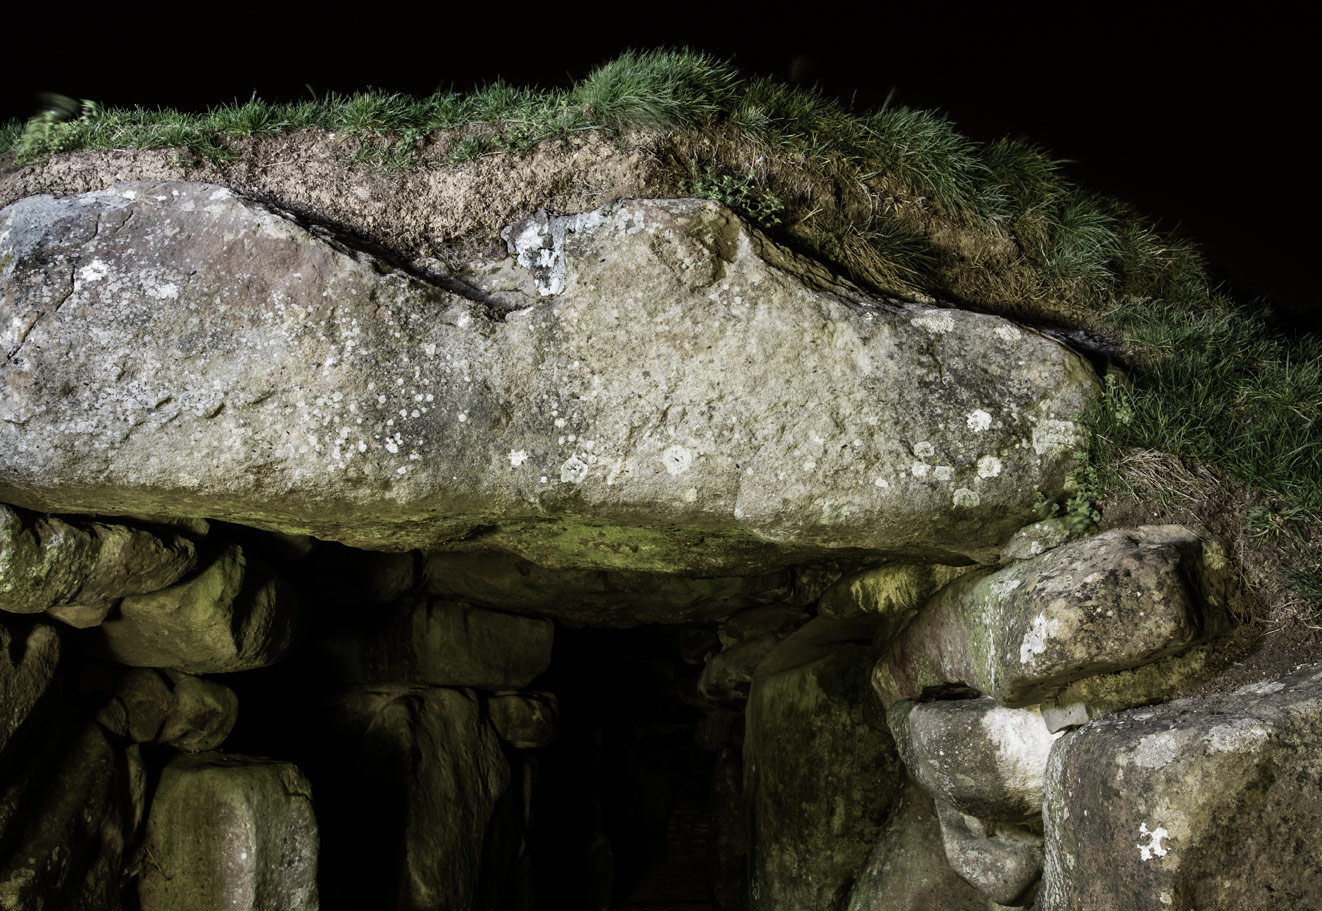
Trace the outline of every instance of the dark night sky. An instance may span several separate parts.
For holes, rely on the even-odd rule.
[[[4,87],[0,117],[27,116],[37,91],[48,90],[113,104],[196,108],[258,94],[283,101],[306,97],[307,89],[348,91],[369,86],[416,93],[486,83],[499,76],[521,84],[564,84],[627,47],[688,45],[734,60],[744,72],[803,78],[863,107],[878,107],[893,90],[894,103],[942,110],[975,139],[1023,135],[1073,163],[1068,170],[1081,183],[1132,202],[1170,228],[1196,240],[1243,297],[1269,296],[1304,321],[1321,312],[1312,282],[1313,213],[1322,202],[1313,150],[1303,134],[1313,126],[1317,81],[1315,30],[1300,13],[1274,11],[1268,4],[1241,4],[1239,14],[1211,14],[1206,3],[1153,2],[1136,14],[1116,4],[879,3],[841,8],[825,3],[795,5],[793,14],[771,15],[767,5],[674,2],[617,4],[594,16],[586,5],[437,5],[436,13],[368,17],[366,5],[337,20],[328,7],[284,18],[281,4],[246,2],[200,7],[69,3],[22,7],[0,66]],[[877,20],[861,18],[860,9],[876,10]]]

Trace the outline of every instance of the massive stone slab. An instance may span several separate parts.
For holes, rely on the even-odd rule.
[[[1322,712],[1322,665],[1314,664],[1281,679],[1251,685],[1231,694],[1181,700],[1152,708],[1132,709],[1093,721],[1062,737],[1053,749],[1047,769],[1045,807],[1046,857],[1039,911],[1085,908],[1095,911],[1147,908],[1177,911],[1220,908],[1250,911],[1316,907],[1322,892]]]
[[[873,684],[885,704],[963,689],[981,692],[1010,707],[1036,704],[1053,696],[1066,685],[1090,676],[1139,667],[1193,647],[1225,631],[1230,626],[1230,572],[1220,549],[1182,526],[1142,526],[1111,531],[1068,544],[990,574],[964,576],[938,593],[896,639],[874,669]]]
[[[713,201],[632,201],[572,217],[542,214],[510,229],[507,259],[468,265],[456,275],[400,269],[216,185],[133,183],[72,198],[31,197],[0,211],[0,500],[47,511],[205,516],[389,551],[415,547],[511,551],[543,565],[715,574],[759,571],[839,550],[945,562],[990,561],[1015,529],[1028,522],[1037,490],[1056,495],[1076,461],[1077,417],[1095,397],[1096,381],[1085,361],[1050,339],[992,316],[867,298],[773,244]]]

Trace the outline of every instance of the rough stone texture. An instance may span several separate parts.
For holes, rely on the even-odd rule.
[[[749,856],[751,911],[809,908],[824,911],[843,909],[858,875],[869,855],[882,822],[902,787],[904,772],[889,734],[872,729],[863,720],[861,703],[871,654],[869,647],[846,644],[815,660],[774,675],[756,677],[749,697],[744,752],[743,792],[750,833]]]
[[[29,614],[64,605],[107,606],[119,597],[155,590],[170,585],[192,569],[196,562],[195,547],[189,539],[175,535],[161,536],[145,530],[96,522],[73,523],[53,517],[29,514],[0,503],[0,610]]]
[[[1151,708],[1129,710],[1094,721],[1064,736],[1053,749],[1048,768],[1045,810],[1046,856],[1040,911],[1086,908],[1097,911],[1228,909],[1247,911],[1315,908],[1322,893],[1322,733],[1322,665],[1313,665],[1278,680],[1255,684],[1228,695],[1182,700]]]
[[[870,643],[883,620],[875,615],[863,615],[847,620],[836,620],[825,617],[816,617],[789,633],[768,653],[755,669],[755,676],[774,675],[793,668],[809,664],[835,652],[842,643]],[[859,693],[859,699],[864,700],[864,693]]]
[[[846,911],[987,911],[986,898],[953,872],[944,852],[941,832],[932,799],[911,780],[906,780],[897,805],[883,826],[870,855],[850,896]]]
[[[143,595],[127,597],[121,601],[117,613],[98,628],[108,655],[120,663],[133,666],[171,668],[189,673],[208,673],[238,671],[271,665],[284,656],[296,641],[301,619],[297,593],[285,579],[237,545],[229,545],[208,566],[174,586]]]
[[[780,642],[780,638],[774,635],[766,635],[759,638],[734,643],[709,657],[704,666],[697,684],[697,691],[701,698],[715,705],[741,703],[747,699],[755,669]]]
[[[113,746],[99,726],[89,723],[69,734],[58,712],[50,715],[23,744],[11,743],[4,766],[5,776],[0,783],[0,909],[7,911],[118,911],[121,907],[120,895],[124,849],[133,824],[135,782],[124,752]]]
[[[928,793],[956,807],[960,812],[987,819],[1027,822],[1041,816],[1044,771],[1054,739],[1037,708],[1007,709],[989,698],[938,701],[920,704],[904,701],[894,704],[886,714],[901,757],[909,771]]]
[[[317,873],[318,831],[309,782],[294,764],[222,753],[203,753],[175,758],[163,769],[148,816],[144,843],[148,857],[139,886],[140,911],[191,911],[208,908],[242,911],[314,911],[318,908]]]
[[[759,571],[836,551],[949,562],[990,559],[1029,515],[1036,490],[1055,496],[1075,462],[1076,424],[1098,387],[1087,363],[1057,343],[999,318],[963,311],[891,304],[821,284],[822,270],[777,247],[713,202],[635,200],[576,216],[534,218],[510,229],[510,258],[485,272],[521,292],[499,298],[449,275],[408,275],[226,189],[197,183],[136,183],[65,199],[29,197],[0,211],[0,386],[0,499],[47,512],[123,511],[211,517],[378,549],[436,548],[511,551],[544,565],[714,574]]]
[[[459,602],[404,602],[380,623],[335,634],[318,645],[335,678],[346,683],[411,683],[504,690],[524,688],[549,668],[554,636],[554,622],[475,607]]]
[[[1037,522],[1020,529],[1006,544],[1001,553],[1001,563],[1017,560],[1030,559],[1067,542],[1071,535],[1068,527],[1062,519],[1055,518]]]
[[[514,850],[498,823],[502,802],[511,790],[511,773],[495,732],[484,720],[476,697],[460,690],[421,687],[393,687],[352,690],[333,707],[333,716],[343,733],[343,785],[328,792],[336,801],[326,814],[322,867],[327,888],[346,908],[485,909],[513,861]]]
[[[199,752],[217,749],[228,736],[237,720],[238,698],[232,690],[218,682],[173,671],[160,671],[150,668],[125,668],[119,674],[110,697],[97,711],[96,719],[110,731],[135,743],[151,743],[169,746],[182,752]]]
[[[1001,822],[991,823],[966,814],[939,799],[935,801],[945,855],[952,869],[979,892],[996,904],[1011,907],[1024,907],[1032,903],[1043,867],[1043,837],[1025,826]]]
[[[1010,706],[1038,704],[1072,681],[1102,673],[1136,667],[1192,647],[1224,630],[1229,624],[1230,577],[1220,548],[1206,543],[1182,526],[1144,526],[1110,531],[1060,547],[1034,559],[1021,561],[991,574],[961,578],[942,590],[894,642],[875,669],[873,683],[885,703],[953,690],[973,689]]]
[[[57,631],[48,624],[25,618],[0,618],[0,752],[4,749],[10,738],[26,719],[34,706],[48,689],[55,675],[61,657],[61,642]]]
[[[650,623],[711,623],[743,610],[770,604],[806,605],[816,598],[829,579],[824,571],[796,568],[749,576],[691,577],[651,572],[547,568],[507,553],[427,553],[423,572],[429,593],[506,610],[549,617],[574,626],[629,627]]]
[[[817,607],[819,615],[836,619],[848,619],[868,613],[884,615],[887,619],[888,631],[882,634],[889,640],[889,632],[897,631],[914,615],[925,600],[949,582],[968,571],[968,567],[957,567],[928,564],[894,564],[867,570],[845,577],[823,593]]]
[[[518,749],[533,749],[549,746],[557,735],[559,710],[557,697],[550,693],[515,693],[511,694],[496,694],[489,697],[486,703],[487,713],[495,730],[505,742]]]

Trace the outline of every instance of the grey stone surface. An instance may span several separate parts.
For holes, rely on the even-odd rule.
[[[100,522],[78,522],[17,510],[0,503],[0,610],[31,614],[56,606],[86,606],[84,613],[109,606],[117,598],[167,587],[193,568],[196,563],[195,544],[185,537]]]
[[[850,896],[846,911],[988,911],[986,898],[955,873],[946,858],[941,832],[932,799],[911,780],[907,780],[894,811],[886,820]]]
[[[1026,826],[1003,822],[989,822],[963,813],[941,800],[936,800],[936,807],[945,854],[952,870],[997,906],[1028,907],[1035,897],[1043,866],[1043,837]]]
[[[930,795],[951,804],[963,813],[987,819],[1026,822],[1040,818],[1044,771],[1054,739],[1036,707],[1009,709],[986,697],[975,699],[953,699],[916,704],[907,700],[894,704],[886,714],[901,757],[909,771]]]
[[[148,859],[138,888],[141,911],[197,911],[201,909],[234,909],[238,911],[314,911],[318,908],[317,867],[319,836],[308,779],[292,763],[221,753],[202,753],[177,757],[164,767],[149,810],[144,843]]]
[[[330,240],[276,211],[215,185],[145,181],[68,198],[30,197],[0,210],[0,386],[0,500],[49,512],[117,512],[209,517],[383,550],[430,548],[511,551],[543,565],[715,574],[760,571],[837,551],[950,562],[993,559],[1012,532],[1029,520],[1036,490],[1056,496],[1076,461],[1077,417],[1095,397],[1097,385],[1089,365],[1058,343],[992,315],[875,300],[820,282],[821,269],[778,247],[714,202],[632,200],[584,215],[534,218],[509,230],[510,264],[532,252],[553,266],[554,278],[529,267],[539,291],[513,311],[450,276],[426,281]]]
[[[1192,698],[1150,708],[1132,709],[1096,720],[1065,735],[1053,749],[1048,767],[1045,804],[1046,856],[1039,911],[1086,908],[1097,911],[1228,909],[1262,911],[1315,908],[1322,889],[1322,730],[1322,665],[1312,665],[1282,678],[1245,687],[1233,694]]]
[[[297,639],[303,619],[297,592],[280,574],[236,545],[229,545],[204,568],[171,587],[122,599],[116,613],[97,628],[107,654],[119,663],[133,666],[171,668],[195,674],[246,670],[273,664],[286,654]]]
[[[1009,706],[1037,705],[1074,681],[1100,674],[1134,668],[1186,650],[1216,636],[1230,626],[1231,579],[1221,550],[1182,526],[1143,526],[1111,531],[1071,543],[989,574],[965,576],[943,589],[893,643],[875,668],[873,682],[887,706],[896,700],[964,689],[988,695]]]
[[[898,796],[905,776],[890,735],[867,726],[861,709],[871,651],[862,645],[837,644],[835,649],[806,664],[755,679],[748,702],[742,782],[748,833],[750,911],[808,908],[832,911],[843,909],[874,844],[882,823]]]

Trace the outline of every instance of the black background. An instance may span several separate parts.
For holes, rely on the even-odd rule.
[[[419,94],[478,86],[500,77],[517,84],[564,85],[628,47],[689,46],[732,60],[745,72],[812,84],[863,109],[891,103],[941,110],[977,140],[1023,135],[1069,161],[1069,174],[1089,187],[1128,200],[1170,229],[1198,241],[1215,267],[1246,300],[1265,295],[1306,329],[1322,314],[1310,275],[1320,193],[1313,133],[1318,91],[1317,30],[1303,13],[1244,3],[1236,13],[1213,13],[1208,3],[1154,2],[1139,10],[1112,4],[932,3],[784,6],[679,3],[430,5],[425,13],[384,4],[288,6],[250,1],[213,6],[65,3],[14,8],[4,55],[1,117],[27,117],[43,90],[113,105],[199,109],[256,94],[274,101],[372,87]]]

